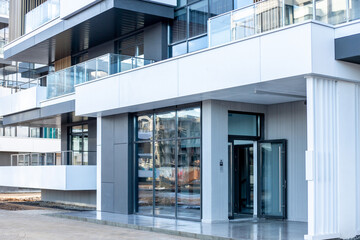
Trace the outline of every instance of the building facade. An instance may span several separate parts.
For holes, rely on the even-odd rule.
[[[172,218],[208,222],[218,222],[251,217],[279,219],[309,223],[306,239],[352,238],[360,234],[360,168],[359,159],[360,54],[357,47],[360,37],[360,8],[358,0],[323,0],[301,1],[276,0],[254,1],[222,0],[83,0],[79,1],[59,0],[10,0],[9,43],[3,48],[6,61],[30,62],[47,66],[48,73],[27,82],[29,87],[0,98],[0,111],[4,126],[41,123],[61,130],[61,155],[54,155],[52,162],[37,161],[41,156],[34,152],[35,157],[29,166],[13,166],[0,175],[0,185],[15,185],[42,189],[43,199],[96,205],[98,211]],[[8,175],[20,173],[32,181],[9,180]],[[46,180],[33,176],[46,176]]]

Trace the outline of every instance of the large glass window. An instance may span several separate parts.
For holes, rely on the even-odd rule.
[[[158,112],[151,114],[138,115],[135,120],[135,130],[136,140],[135,144],[137,172],[136,212],[141,214],[182,218],[200,219],[201,214],[200,209],[200,198],[201,180],[200,176],[201,156],[201,112],[200,107],[192,107],[175,109],[170,111]]]
[[[202,49],[208,46],[207,40],[204,36],[204,34],[206,38],[207,30],[207,21],[209,17],[209,0],[199,0],[191,1],[178,1],[178,7],[175,13],[175,18],[170,23],[170,37],[169,41],[170,45],[170,55],[173,57],[184,54],[190,52]],[[219,7],[214,9],[214,12],[219,11]]]
[[[208,10],[208,4],[207,0],[203,1],[201,1],[195,4],[193,4],[189,6],[189,36],[190,38],[207,32],[207,28]]]
[[[232,10],[233,8],[233,0],[209,0],[210,8],[210,17],[211,17],[227,12]]]

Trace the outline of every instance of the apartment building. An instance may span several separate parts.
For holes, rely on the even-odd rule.
[[[5,173],[0,167],[0,185],[11,184],[42,189],[44,199],[91,204],[96,204],[97,211],[127,214],[133,214],[208,222],[218,222],[251,217],[308,222],[307,239],[351,238],[360,234],[360,180],[359,149],[360,53],[357,46],[360,39],[360,8],[358,0],[267,0],[263,1],[217,0],[85,0],[78,1],[59,0],[10,0],[9,43],[3,48],[6,61],[29,62],[53,67],[54,71],[28,82],[31,87],[0,98],[0,112],[4,125],[47,123],[49,127],[61,128],[61,153],[52,164],[35,163],[28,166],[15,166]],[[21,173],[25,176],[21,180],[2,176]]]

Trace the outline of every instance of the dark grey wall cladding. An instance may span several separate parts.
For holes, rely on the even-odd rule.
[[[341,60],[349,62],[354,63],[360,64],[360,48],[358,47],[360,42],[360,34],[355,34],[348,36],[344,37],[335,39],[335,59],[337,60]]]
[[[102,211],[112,212],[126,214],[131,214],[133,211],[133,178],[132,174],[133,170],[132,163],[132,116],[127,113],[109,117],[105,117],[102,119],[101,140],[101,178],[102,184],[101,199]]]
[[[144,55],[145,59],[149,59],[159,61],[167,58],[167,24],[163,22],[161,22],[149,27],[144,30]]]
[[[14,114],[6,116],[3,117],[3,123],[4,125],[15,124],[28,121],[37,120],[42,118],[46,118],[58,115],[60,114],[74,112],[75,110],[75,100],[65,102],[56,104],[38,109],[36,109],[24,112]]]
[[[147,2],[142,0],[114,0],[114,7],[126,10],[143,13],[146,14],[157,16],[168,18],[174,18],[174,8],[169,6],[161,5],[154,3]]]

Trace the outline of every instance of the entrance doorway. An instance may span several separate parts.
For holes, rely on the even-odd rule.
[[[254,210],[254,183],[255,179],[254,172],[254,143],[256,142],[245,140],[230,140],[229,143],[229,212],[229,219],[240,218],[248,218],[253,216]]]

